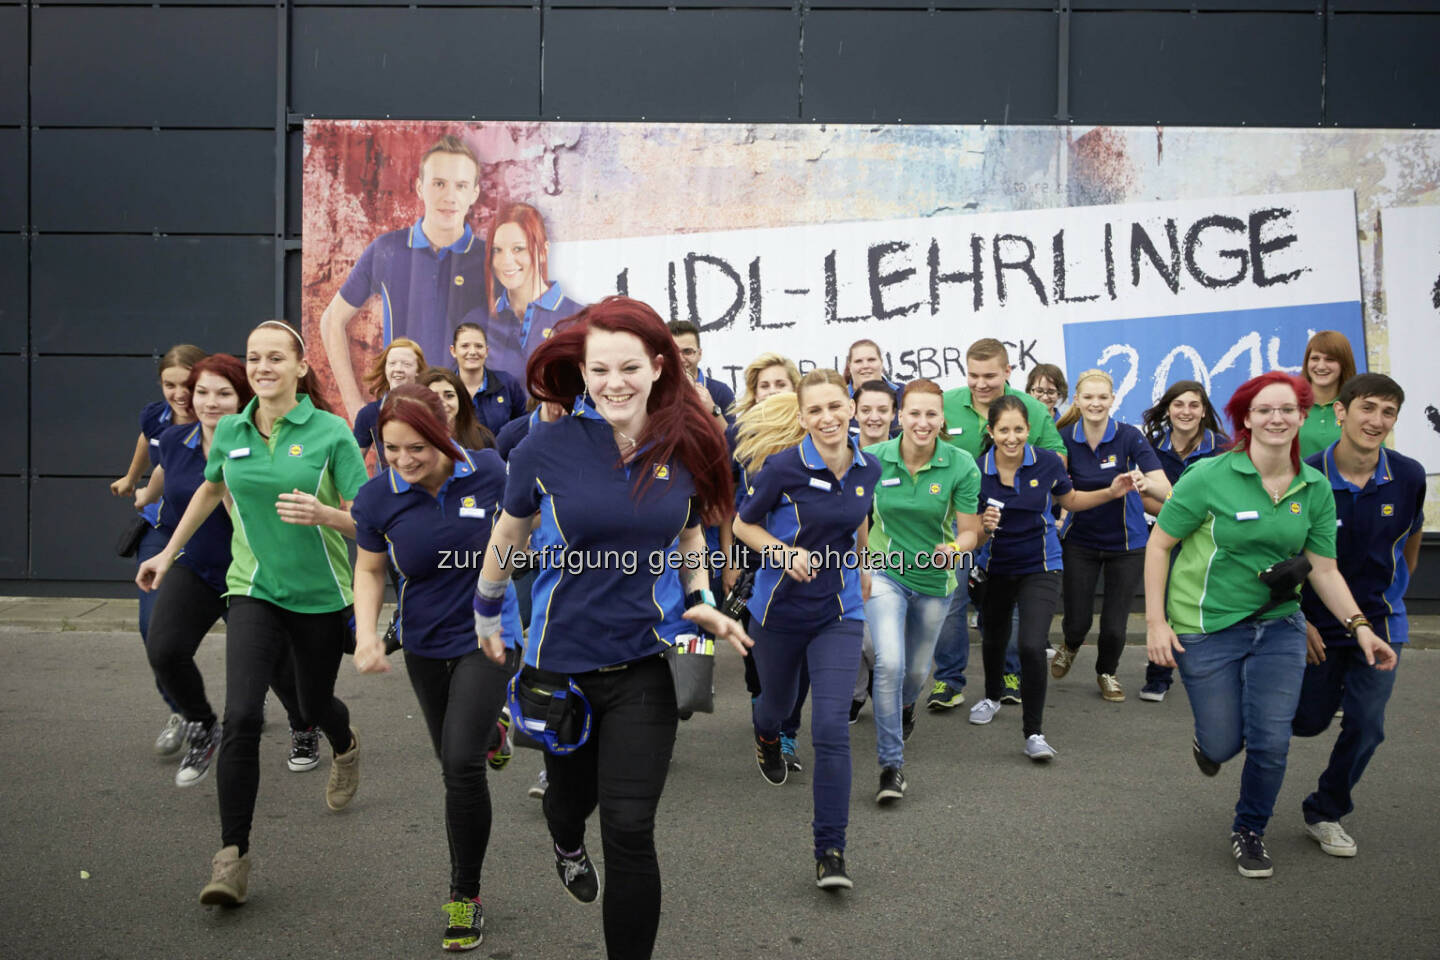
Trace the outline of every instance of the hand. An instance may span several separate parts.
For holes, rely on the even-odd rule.
[[[1137,468],[1130,471],[1134,489],[1141,494],[1145,494],[1149,485],[1149,480],[1142,471]]]
[[[802,547],[786,548],[784,554],[786,560],[784,572],[794,580],[801,583],[807,583],[815,579],[816,571],[812,568],[813,560],[811,552]]]
[[[1398,659],[1393,648],[1387,643],[1379,638],[1369,626],[1360,626],[1355,633],[1355,637],[1360,648],[1365,655],[1368,664],[1381,671],[1390,671],[1395,669],[1398,663]]]
[[[870,598],[872,585],[872,576],[868,569],[861,569],[860,576],[862,596],[862,601],[866,601]]]
[[[1148,659],[1158,666],[1175,667],[1176,663],[1173,654],[1186,652],[1168,623],[1161,622],[1157,624],[1147,623],[1147,638],[1146,642]]]
[[[1117,499],[1122,497],[1132,490],[1136,489],[1134,474],[1136,471],[1117,474],[1108,488],[1112,497]]]
[[[1000,509],[990,504],[981,516],[981,524],[986,533],[994,533],[999,527],[1002,514]]]
[[[134,489],[134,509],[138,512],[142,511],[150,502],[147,494],[148,486]]]
[[[362,639],[358,638],[355,652],[353,656],[357,673],[381,673],[390,672],[391,668],[385,656],[383,642],[372,633],[368,638]]]
[[[298,488],[289,493],[280,493],[276,505],[277,513],[284,522],[299,525],[318,526],[323,524],[322,513],[329,508],[319,502],[317,498],[310,494],[300,492]]]
[[[707,410],[712,409],[715,405],[713,398],[706,385],[702,384],[697,380],[691,380],[692,384],[696,390]]]
[[[722,614],[715,608],[707,604],[698,604],[689,608],[682,614],[683,618],[693,622],[707,633],[718,639],[726,639],[743,657],[754,644],[738,622]]]
[[[565,412],[565,408],[557,403],[548,401],[540,404],[540,420],[543,422],[553,422],[561,418]]]
[[[150,592],[157,589],[166,573],[173,563],[173,559],[167,550],[163,550],[140,565],[135,578],[136,585],[143,591]]]
[[[1306,658],[1307,664],[1316,664],[1323,663],[1326,659],[1324,642],[1316,628],[1307,622],[1306,629],[1306,639],[1307,643]]]
[[[954,558],[958,552],[954,542],[942,542],[935,547],[932,553],[930,561],[933,569],[952,569],[955,562]]]
[[[112,495],[119,497],[129,497],[135,492],[135,481],[127,476],[118,479],[110,484],[110,488]]]
[[[726,566],[721,573],[721,581],[723,592],[726,596],[733,590],[740,577],[741,572],[739,568]]]
[[[488,636],[479,638],[479,647],[489,659],[498,664],[505,664],[507,652],[500,631]]]

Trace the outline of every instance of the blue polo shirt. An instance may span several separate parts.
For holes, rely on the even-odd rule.
[[[1203,428],[1203,434],[1195,448],[1183,460],[1173,447],[1170,428],[1166,427],[1158,443],[1152,441],[1152,447],[1172,487],[1187,467],[1194,462],[1221,454],[1228,441],[1227,437],[1208,428]]]
[[[497,438],[504,426],[513,420],[523,418],[526,412],[527,395],[517,379],[504,371],[487,367],[480,387],[471,398],[477,421],[491,431]]]
[[[447,355],[454,328],[464,322],[484,323],[488,317],[488,298],[484,289],[485,245],[466,224],[462,236],[450,246],[433,251],[422,229],[423,218],[412,226],[382,234],[365,249],[338,293],[351,307],[360,308],[373,295],[381,298],[383,344],[404,336],[417,342],[430,362]]]
[[[508,461],[510,454],[529,434],[534,425],[545,422],[540,419],[539,407],[525,416],[519,417],[506,423],[496,435],[496,450],[501,459]]]
[[[1051,514],[1054,498],[1068,493],[1074,488],[1063,461],[1055,452],[1026,444],[1022,464],[1016,471],[1013,487],[1004,485],[1000,480],[994,447],[985,452],[980,460],[981,488],[978,507],[982,515],[993,499],[1003,504],[999,527],[981,549],[975,564],[991,574],[1020,575],[1063,570],[1060,545]]]
[[[565,296],[558,282],[553,282],[541,296],[527,305],[523,317],[517,317],[508,300],[508,294],[503,291],[497,300],[493,316],[485,326],[488,346],[487,369],[502,371],[524,385],[526,363],[536,347],[551,335],[556,324],[580,312],[585,306]]]
[[[1323,473],[1333,491],[1337,517],[1336,544],[1339,569],[1359,606],[1378,636],[1394,645],[1408,641],[1408,623],[1403,598],[1411,579],[1403,553],[1408,538],[1423,528],[1426,479],[1424,467],[1416,460],[1382,447],[1375,470],[1362,490],[1345,479],[1335,465],[1335,443],[1321,452],[1308,458],[1305,462]],[[1301,593],[1302,610],[1308,622],[1316,627],[1327,645],[1341,646],[1355,643],[1306,582]]]
[[[158,449],[160,435],[173,424],[173,411],[168,402],[161,400],[149,403],[142,409],[139,420],[141,432],[147,442],[147,455],[152,469],[160,464]],[[140,514],[153,526],[158,526],[160,508],[163,501],[145,505]]]
[[[880,461],[863,453],[852,438],[853,461],[837,483],[808,434],[798,445],[767,457],[761,469],[750,478],[747,493],[737,512],[745,522],[760,525],[783,544],[802,547],[816,554],[820,568],[811,582],[802,584],[785,574],[779,558],[760,553],[753,594],[747,605],[753,618],[762,625],[796,632],[818,627],[837,619],[864,620],[859,570],[855,555],[857,530],[869,514],[881,472]]]
[[[655,463],[641,453],[629,464],[622,464],[611,426],[582,398],[572,414],[534,432],[511,451],[503,505],[506,512],[521,519],[540,513],[540,524],[530,541],[540,558],[534,587],[532,619],[525,647],[524,663],[560,673],[580,673],[657,654],[665,647],[661,628],[667,616],[660,582],[669,567],[664,558],[682,530],[699,524],[693,479],[681,462]],[[636,499],[637,470],[649,473],[645,493]]]
[[[703,369],[697,368],[696,381],[707,388],[714,403],[720,407],[727,424],[732,424],[736,421],[731,411],[735,398],[732,388],[717,378],[706,376]]]
[[[465,451],[436,496],[406,482],[395,470],[387,469],[362,486],[350,510],[356,525],[356,545],[368,551],[387,554],[399,577],[397,630],[407,653],[434,659],[452,659],[479,649],[472,607],[472,595],[505,485],[505,466],[493,451]],[[502,636],[508,648],[517,646],[521,633],[517,601],[513,587],[507,590],[502,606]]]
[[[205,480],[206,456],[203,451],[201,424],[171,425],[159,436],[158,460],[165,471],[165,497],[159,504],[158,527],[168,534],[173,534],[195,492]],[[174,561],[189,568],[220,594],[226,591],[226,574],[231,561],[232,524],[227,510],[222,507],[215,509],[193,534]]]
[[[1093,451],[1086,440],[1083,420],[1077,420],[1072,426],[1060,431],[1068,452],[1068,469],[1074,489],[1081,491],[1106,489],[1118,474],[1137,468],[1146,473],[1162,469],[1159,459],[1138,429],[1110,418],[1100,443]],[[1091,549],[1106,551],[1125,551],[1143,549],[1148,540],[1148,526],[1140,493],[1132,491],[1123,498],[1083,511],[1069,513],[1060,537]]]
[[[358,445],[362,451],[370,449],[373,445],[376,451],[378,467],[382,469],[387,466],[378,426],[378,414],[384,398],[367,403],[357,412],[353,429],[353,434]]]

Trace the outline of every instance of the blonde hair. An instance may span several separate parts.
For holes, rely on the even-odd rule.
[[[743,376],[745,391],[742,398],[733,403],[730,412],[737,416],[752,408],[756,403],[755,393],[760,373],[773,366],[783,366],[793,389],[798,389],[801,376],[795,363],[779,353],[767,352],[759,355],[746,366]]]
[[[734,454],[735,459],[752,475],[760,470],[768,456],[794,446],[804,438],[805,432],[799,421],[799,393],[775,394],[752,405],[739,414],[736,425],[737,442]]]
[[[1071,405],[1056,423],[1057,429],[1068,427],[1082,418],[1078,400],[1082,385],[1089,380],[1099,380],[1104,382],[1113,395],[1114,389],[1113,377],[1107,372],[1096,367],[1083,372],[1075,379],[1074,394],[1074,401]]]
[[[415,355],[417,362],[417,376],[426,370],[427,364],[422,348],[413,340],[404,337],[395,339],[383,349],[373,362],[364,379],[364,383],[376,399],[381,399],[388,391],[389,385],[385,369],[389,354],[392,350],[400,348],[410,349]]]

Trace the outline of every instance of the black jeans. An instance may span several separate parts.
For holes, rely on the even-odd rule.
[[[562,756],[546,753],[545,762],[549,786],[542,801],[550,832],[558,848],[571,852],[583,844],[586,817],[598,806],[605,866],[603,918],[608,960],[651,957],[660,917],[661,882],[654,840],[655,817],[673,751],[678,720],[673,682],[667,664],[657,656],[630,663],[625,669],[587,672],[572,677],[592,706],[592,727],[589,741],[576,752]]]
[[[979,603],[986,698],[998,702],[1003,691],[1004,662],[1011,631],[1012,611],[1018,603],[1019,611],[1018,647],[1021,666],[1021,688],[1024,735],[1042,734],[1043,714],[1048,674],[1046,655],[1049,627],[1058,603],[1061,574],[1056,571],[1017,575],[991,574],[981,589]]]
[[[276,670],[286,658],[292,662],[301,714],[322,729],[335,754],[349,751],[352,741],[347,707],[334,696],[335,679],[349,631],[347,611],[318,614],[298,614],[257,598],[235,597],[230,602],[226,648],[227,694],[217,780],[223,845],[237,845],[243,855],[247,849],[259,779],[258,755],[265,690]]]
[[[186,721],[213,725],[216,716],[206,695],[203,678],[195,663],[195,653],[209,629],[227,613],[225,598],[190,568],[177,564],[172,566],[162,582],[153,606],[145,644],[149,661],[158,683]],[[269,684],[285,708],[291,730],[308,727],[300,710],[291,661],[287,656],[278,664]]]
[[[1067,647],[1075,651],[1083,644],[1093,622],[1095,588],[1102,572],[1104,576],[1104,595],[1102,601],[1096,667],[1097,675],[1116,674],[1124,646],[1131,604],[1143,576],[1144,549],[1125,551],[1099,551],[1067,539],[1063,546],[1063,604],[1062,633]]]
[[[492,825],[491,800],[486,779],[487,753],[491,733],[505,700],[507,683],[519,666],[518,654],[510,650],[505,664],[496,664],[478,649],[453,659],[433,659],[405,652],[406,668],[441,765],[445,792],[445,818],[451,870],[451,899],[478,897],[481,873]]]

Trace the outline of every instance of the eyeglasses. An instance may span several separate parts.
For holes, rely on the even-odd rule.
[[[1059,391],[1052,388],[1037,387],[1030,391],[1031,395],[1037,398],[1044,397],[1059,397]]]
[[[1268,419],[1277,414],[1286,419],[1294,419],[1300,412],[1298,406],[1291,405],[1279,406],[1281,407],[1259,406],[1251,407],[1249,412],[1262,419]]]
[[[679,351],[682,356],[686,358],[696,357],[699,354],[699,350],[695,348],[680,348]]]

